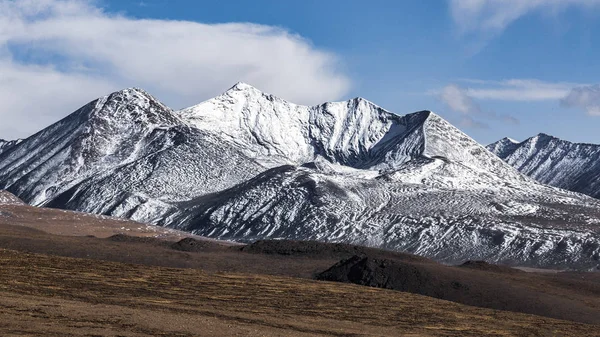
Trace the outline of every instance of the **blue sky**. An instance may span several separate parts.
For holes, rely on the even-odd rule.
[[[329,0],[277,1],[197,1],[175,0],[115,1],[44,0],[35,9],[24,1],[0,1],[0,8],[11,15],[0,16],[0,100],[9,102],[0,115],[6,122],[0,124],[0,138],[23,137],[63,116],[91,99],[122,87],[135,86],[143,87],[174,108],[181,108],[213,96],[240,80],[297,103],[308,104],[361,96],[391,111],[401,114],[426,109],[435,111],[484,145],[505,136],[521,140],[541,132],[578,142],[600,143],[600,137],[595,130],[600,121],[600,87],[596,86],[600,72],[600,0],[570,0],[370,1]],[[21,31],[3,30],[15,17],[28,28]],[[16,101],[23,94],[27,103]],[[246,37],[239,40],[237,34],[241,31]]]

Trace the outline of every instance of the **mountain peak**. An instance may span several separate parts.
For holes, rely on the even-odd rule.
[[[366,102],[371,104],[375,104],[370,101],[362,97],[355,97],[351,99],[348,101],[359,102]]]
[[[540,133],[535,136],[534,137],[534,138],[539,139],[558,139],[558,138],[548,134],[544,133]]]
[[[420,116],[429,117],[438,117],[443,119],[442,117],[433,112],[429,110],[420,110],[422,111],[417,111],[412,114],[415,114]]]
[[[344,101],[330,102],[326,102],[319,105],[317,106],[336,105],[355,106],[359,106],[362,104],[369,107],[378,109],[382,109],[381,107],[374,103],[362,97],[355,97]]]
[[[508,137],[505,137],[501,139],[501,141],[508,142],[514,144],[519,144],[520,142],[512,138]]]
[[[143,94],[148,95],[148,94],[145,90],[138,87],[130,87],[128,88],[124,88],[113,93],[115,94],[117,94],[122,93],[120,94],[129,93],[139,93]]]
[[[246,91],[253,90],[260,91],[260,90],[253,86],[244,82],[240,82],[242,81],[238,82],[229,89],[226,91]]]
[[[108,100],[112,100],[121,101],[122,99],[131,100],[145,99],[159,102],[156,98],[143,89],[136,87],[130,87],[113,92],[105,97]]]
[[[521,143],[509,137],[505,137],[497,141],[486,146],[486,149],[493,153],[499,157],[504,158],[512,153],[519,147]]]

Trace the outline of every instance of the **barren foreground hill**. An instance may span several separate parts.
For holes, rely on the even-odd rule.
[[[42,331],[45,336],[256,336],[372,336],[409,334],[415,336],[473,336],[490,335],[503,336],[560,335],[597,336],[598,326],[582,324],[517,313],[478,308],[407,293],[359,286],[276,276],[229,273],[209,273],[192,269],[175,269],[32,254],[0,249],[0,334],[5,335],[39,335]]]

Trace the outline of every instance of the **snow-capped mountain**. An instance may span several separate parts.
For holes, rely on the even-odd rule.
[[[486,147],[516,169],[542,183],[589,195],[596,198],[600,198],[600,145],[579,143],[574,143],[541,133],[522,142],[512,141],[505,138]]]
[[[284,238],[352,242],[408,251],[450,262],[474,259],[538,266],[594,267],[600,257],[600,201],[575,193],[543,185],[523,175],[434,113],[427,111],[398,116],[360,98],[308,107],[292,104],[240,82],[222,95],[181,111],[173,111],[140,89],[127,89],[93,101],[64,119],[0,153],[0,186],[33,204],[129,218],[190,231],[203,236],[245,241],[261,238]]]
[[[141,89],[127,89],[101,98],[86,105],[64,119],[0,154],[0,180],[6,188],[33,205],[46,205],[101,214],[111,214],[154,223],[159,218],[163,208],[171,207],[165,202],[184,201],[196,196],[218,191],[250,178],[262,171],[263,167],[239,153],[236,149],[212,135],[189,126],[171,110]]]

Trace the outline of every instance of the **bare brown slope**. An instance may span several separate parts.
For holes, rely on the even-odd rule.
[[[500,267],[501,272],[475,269],[444,266],[423,258],[406,254],[375,250],[369,248],[346,245],[309,242],[262,241],[242,248],[217,245],[208,246],[200,241],[191,246],[199,249],[195,251],[182,251],[180,246],[190,247],[190,238],[181,243],[144,238],[120,236],[104,239],[89,237],[77,237],[57,236],[26,228],[0,225],[0,247],[23,251],[118,262],[170,267],[200,269],[210,272],[237,272],[310,278],[333,265],[340,259],[350,257],[357,251],[376,259],[392,260],[404,264],[418,276],[418,282],[408,283],[405,288],[391,287],[390,288],[436,297],[477,306],[531,313],[581,322],[600,324],[600,273],[568,273],[550,274],[528,273]],[[400,275],[385,275],[393,282],[403,282],[406,276]]]
[[[201,269],[211,272],[219,272],[223,271],[256,273],[311,278],[317,273],[327,268],[337,261],[340,257],[321,259],[259,254],[248,254],[240,252],[239,246],[226,246],[216,243],[208,246],[204,240],[196,241],[206,249],[195,251],[186,251],[181,248],[185,243],[148,238],[132,237],[120,235],[106,238],[54,235],[38,230],[20,226],[0,225],[0,248],[10,249],[25,252],[108,261],[167,267]]]
[[[376,258],[362,255],[343,260],[317,276],[318,279],[331,281],[344,282],[413,293],[475,306],[555,317],[589,323],[600,324],[600,283],[585,279],[571,279],[566,282],[560,282],[561,278],[551,278],[544,274],[531,274],[505,267],[489,266],[479,269],[446,266],[427,263],[413,263],[391,258]]]
[[[395,336],[407,334],[419,336],[478,336],[487,335],[506,336],[561,335],[594,336],[598,327],[522,314],[478,308],[411,294],[364,287],[273,276],[224,273],[215,274],[191,269],[174,269],[40,255],[0,250],[0,334],[5,335],[34,335],[57,336],[74,335],[136,336],[151,335],[186,336],[228,336],[233,335],[256,336]]]
[[[0,225],[15,225],[38,229],[53,234],[73,236],[81,236],[92,235],[98,237],[109,237],[116,234],[125,234],[132,236],[161,238],[167,240],[179,240],[186,237],[211,240],[185,232],[123,219],[71,211],[48,208],[35,207],[27,205],[15,196],[8,192],[0,190]]]

